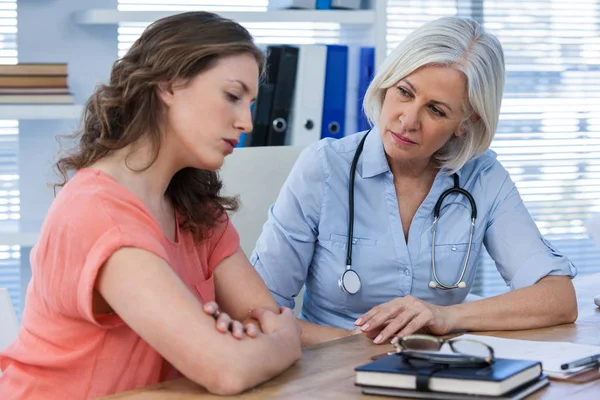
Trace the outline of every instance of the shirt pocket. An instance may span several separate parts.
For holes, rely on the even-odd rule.
[[[211,301],[215,301],[215,296],[214,277],[212,276],[206,280],[197,282],[195,286],[197,291],[196,295],[200,300],[203,304],[207,303]]]
[[[359,237],[353,237],[352,241],[353,247],[354,245],[363,246],[375,246],[378,240]],[[348,236],[343,234],[330,233],[330,240],[335,243],[339,243],[347,246],[348,240]]]
[[[468,252],[469,247],[469,243],[453,243],[449,244],[439,244],[435,245],[435,266],[437,278],[442,284],[450,286],[456,284],[462,272]],[[477,246],[474,242],[471,247],[468,263],[464,276],[461,280],[467,284],[467,288],[470,288],[474,276],[475,268],[473,267],[477,258]],[[433,271],[430,271],[431,275],[431,280],[434,280],[433,275]]]

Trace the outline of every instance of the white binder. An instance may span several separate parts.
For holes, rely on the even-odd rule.
[[[291,117],[291,130],[286,137],[286,145],[305,146],[318,141],[321,137],[321,131],[323,107],[326,65],[327,49],[326,45],[300,45],[295,88]]]
[[[269,0],[268,9],[274,10],[279,9],[316,9],[316,0]]]

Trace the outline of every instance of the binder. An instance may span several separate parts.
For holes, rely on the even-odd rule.
[[[357,114],[357,131],[364,131],[369,129],[370,127],[368,120],[363,109],[363,102],[366,91],[374,76],[375,56],[375,51],[374,47],[360,47],[359,66],[359,80],[358,89]]]
[[[272,10],[279,9],[316,9],[316,0],[269,0],[268,9]]]
[[[344,137],[345,121],[346,93],[347,89],[348,47],[343,45],[327,45],[326,69],[321,134],[321,138],[327,138],[329,137],[337,139]]]
[[[335,9],[360,9],[361,7],[361,0],[330,0],[330,8]]]
[[[267,144],[268,129],[270,121],[270,116],[273,98],[275,84],[270,81],[270,75],[267,79],[259,88],[253,111],[253,129],[249,136],[249,140],[246,140],[246,145],[253,146],[266,146]]]
[[[306,146],[317,141],[321,138],[321,132],[323,108],[326,64],[327,50],[326,45],[301,45],[299,49],[299,53],[295,89],[290,118],[290,130],[287,136],[286,144],[297,146]]]
[[[294,94],[297,68],[298,54],[298,47],[285,45],[281,46],[273,46],[272,50],[275,55],[273,58],[274,64],[272,64],[275,82],[270,118],[270,123],[268,127],[267,145],[272,146],[284,145],[286,141],[286,137],[289,130],[289,118],[291,111],[291,107]]]
[[[316,0],[316,9],[320,9],[322,10],[331,8],[331,4],[330,0]]]
[[[250,136],[251,132],[242,132],[238,143],[236,147],[237,148],[247,147],[251,144],[249,144]],[[250,110],[252,118],[253,121],[254,119],[254,110],[256,101],[250,105]]]

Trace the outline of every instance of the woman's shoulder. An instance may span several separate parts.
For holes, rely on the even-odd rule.
[[[345,166],[351,162],[363,136],[367,132],[358,132],[339,139],[329,138],[322,139],[308,146],[303,152],[300,158],[304,164],[318,165],[315,161],[318,161],[322,164],[318,167],[323,167],[328,170],[341,164]]]
[[[118,183],[110,176],[100,171],[84,169],[77,172],[59,191],[46,216],[44,223],[45,230],[51,230],[55,232],[66,230],[71,234],[81,231],[91,235],[95,232],[101,233],[119,225],[137,225],[152,226],[152,217],[138,198]]]
[[[329,138],[324,138],[308,147],[312,148],[314,152],[323,151],[327,153],[340,155],[355,152],[366,131],[351,134],[339,139]]]
[[[462,176],[464,181],[480,182],[486,185],[496,185],[498,180],[505,180],[509,173],[497,158],[497,153],[490,149],[489,149],[478,156],[472,158],[460,169],[460,173]]]

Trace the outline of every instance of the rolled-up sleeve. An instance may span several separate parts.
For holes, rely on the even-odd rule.
[[[501,170],[502,184],[491,214],[484,238],[484,243],[488,252],[494,261],[502,277],[512,290],[532,285],[544,277],[550,275],[561,275],[573,278],[577,272],[575,267],[566,256],[562,254],[547,240],[543,237],[526,208],[516,187],[505,169],[496,164]]]
[[[295,304],[294,298],[300,291],[306,280],[308,269],[312,259],[318,234],[318,226],[323,189],[326,173],[318,145],[313,145],[303,151],[296,162],[283,186],[275,203],[270,207],[267,219],[252,255],[250,261],[273,295],[279,305],[293,308]]]

